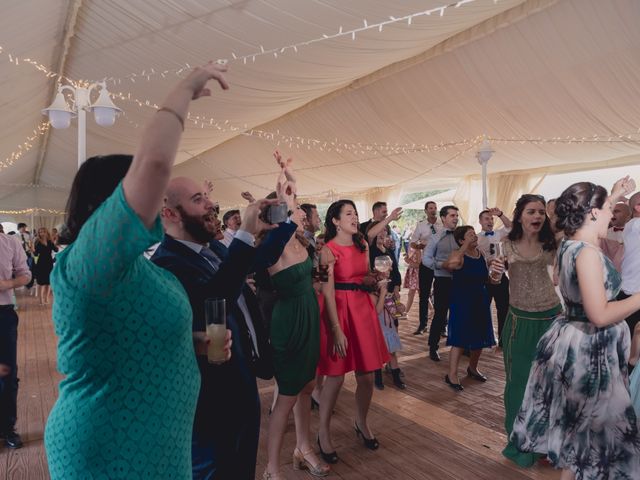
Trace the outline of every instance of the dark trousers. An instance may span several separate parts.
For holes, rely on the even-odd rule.
[[[220,412],[219,421],[210,426],[210,435],[194,433],[192,441],[192,471],[194,480],[254,480],[256,467],[260,425],[260,407],[259,398],[256,398],[255,406],[240,413],[238,412]]]
[[[440,336],[446,326],[448,316],[452,286],[452,278],[448,277],[435,277],[434,284],[434,314],[430,330],[428,343],[431,350],[436,351],[440,340]]]
[[[497,312],[499,346],[502,346],[502,333],[509,307],[509,281],[507,276],[503,275],[502,280],[500,284],[495,284],[487,283],[487,290],[489,298],[489,305],[494,299]]]
[[[12,305],[2,305],[0,308],[0,341],[0,362],[9,366],[11,370],[7,376],[0,378],[0,433],[6,433],[14,429],[17,417],[17,402],[18,384],[19,380],[17,376],[17,346],[18,324],[18,317]]]
[[[428,316],[429,298],[434,277],[434,271],[421,263],[419,267],[419,327],[421,330],[426,328],[428,320]]]
[[[640,309],[630,315],[625,320],[629,327],[632,340],[633,338],[634,330],[636,325],[640,322]],[[631,297],[622,291],[621,290],[616,300],[622,300]]]

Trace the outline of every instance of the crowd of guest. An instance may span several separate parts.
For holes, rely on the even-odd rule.
[[[33,239],[21,224],[14,239],[1,233],[0,331],[0,433],[13,449],[22,445],[15,430],[17,385],[17,317],[11,296],[13,288],[30,283],[33,275],[40,288],[40,303],[47,304],[54,289],[53,320],[58,341],[58,368],[64,376],[44,434],[51,478],[134,478],[255,479],[261,418],[257,379],[275,380],[275,394],[268,421],[266,464],[262,479],[284,479],[281,457],[289,417],[293,413],[296,438],[292,466],[323,478],[340,459],[332,434],[335,406],[347,373],[355,375],[353,433],[366,449],[377,450],[381,445],[369,421],[374,388],[385,389],[385,365],[395,389],[409,388],[399,357],[403,344],[398,330],[418,294],[419,311],[414,336],[430,333],[424,347],[431,361],[440,363],[442,343],[449,347],[447,372],[441,378],[454,395],[465,395],[463,383],[491,381],[479,368],[484,349],[503,354],[506,382],[504,391],[506,444],[503,454],[521,467],[530,467],[544,456],[566,479],[635,478],[640,471],[640,437],[635,409],[640,409],[640,368],[634,369],[629,390],[629,369],[640,360],[640,314],[640,193],[628,177],[617,182],[611,191],[586,181],[571,185],[553,202],[529,193],[518,198],[511,217],[498,208],[483,209],[478,218],[480,231],[462,223],[458,207],[426,202],[424,219],[414,229],[397,227],[402,211],[377,201],[370,220],[361,223],[354,201],[346,199],[331,203],[323,220],[316,205],[299,202],[292,160],[274,153],[279,173],[273,193],[260,200],[243,191],[246,208],[227,210],[220,219],[213,184],[182,177],[169,178],[191,101],[212,94],[207,85],[212,79],[226,90],[225,65],[211,63],[195,69],[170,92],[144,131],[135,154],[90,157],[78,170],[69,196],[65,226],[59,235],[40,227]],[[214,336],[212,302],[221,307],[222,336]],[[311,408],[319,408],[319,432],[311,433]],[[463,356],[468,356],[466,379],[459,372]],[[497,333],[492,319],[491,302],[495,302]],[[408,290],[406,306],[401,303],[401,288]],[[149,261],[144,252],[158,244]]]

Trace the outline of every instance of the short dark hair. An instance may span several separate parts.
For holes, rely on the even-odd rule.
[[[224,213],[222,221],[226,228],[227,224],[227,223],[230,218],[234,215],[236,214],[240,214],[240,211],[236,209],[234,209],[226,212]]]
[[[307,218],[308,220],[312,214],[312,210],[315,209],[317,210],[317,206],[313,204],[308,203],[304,203],[300,205],[300,208],[304,211]]]
[[[431,201],[427,201],[424,206],[424,210],[426,210],[429,204],[432,204],[437,206],[436,203],[437,202]]]
[[[487,213],[490,213],[490,210],[489,209],[485,209],[481,211],[478,216],[478,219],[481,220],[482,216],[483,215]]]
[[[451,210],[459,211],[459,208],[453,205],[448,205],[441,208],[439,214],[440,217],[446,217],[448,214],[450,209]]]
[[[379,202],[375,202],[372,207],[372,212],[374,212],[379,209],[387,206],[387,203],[385,202],[377,201]]]
[[[457,226],[453,233],[454,239],[458,245],[462,245],[465,236],[468,230],[474,230],[474,228],[470,225],[466,225],[462,226]]]
[[[25,228],[27,227],[26,223],[22,223],[22,222],[17,224],[17,229],[19,230],[21,228]]]
[[[66,245],[72,243],[78,236],[82,227],[103,202],[112,195],[116,188],[125,176],[133,160],[133,155],[114,154],[102,156],[94,156],[85,161],[76,174],[72,184],[66,208],[67,214],[65,224],[60,237],[60,243]]]

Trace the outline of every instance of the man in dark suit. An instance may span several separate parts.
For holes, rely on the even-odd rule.
[[[249,271],[261,255],[253,245],[254,235],[267,226],[258,219],[259,209],[273,202],[259,201],[247,207],[242,224],[227,252],[219,250],[217,254],[207,246],[220,232],[220,224],[205,187],[190,179],[177,177],[170,182],[162,214],[166,235],[152,258],[157,265],[170,271],[179,279],[188,294],[192,309],[194,338],[199,337],[205,331],[204,304],[207,298],[225,298],[227,305],[227,328],[231,330],[233,339],[231,360],[221,365],[210,365],[205,355],[196,355],[201,375],[201,385],[194,424],[192,451],[194,479],[219,480],[254,479],[260,421],[260,408],[254,368],[255,355],[260,354],[256,346],[265,343],[252,340],[261,335],[262,322],[258,308],[249,308],[243,312],[238,303]]]

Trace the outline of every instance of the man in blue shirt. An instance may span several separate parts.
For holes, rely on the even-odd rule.
[[[440,335],[447,323],[452,283],[452,273],[442,267],[443,263],[448,259],[451,252],[459,248],[453,236],[453,231],[459,222],[459,209],[452,205],[441,207],[440,215],[444,228],[434,236],[425,249],[422,260],[423,265],[434,271],[434,314],[430,330],[428,342],[430,351],[430,358],[434,361],[440,361],[438,350]]]

